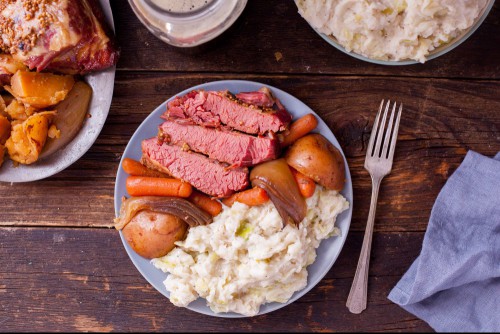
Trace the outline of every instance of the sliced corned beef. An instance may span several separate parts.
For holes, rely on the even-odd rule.
[[[209,158],[201,154],[185,151],[181,147],[159,142],[156,137],[142,141],[142,162],[149,167],[165,172],[179,179],[184,180],[205,193],[215,197],[226,197],[248,186],[248,169],[240,167],[232,168],[228,168],[228,165]]]
[[[162,117],[166,119],[188,119],[198,124],[211,127],[216,127],[224,125],[249,134],[264,134],[270,131],[277,132],[285,130],[291,120],[291,116],[276,99],[273,108],[260,107],[256,105],[249,104],[239,100],[227,91],[193,91],[182,97],[178,97],[168,103],[166,112]],[[245,93],[248,100],[250,100],[249,93]]]
[[[208,155],[210,158],[225,162],[235,166],[250,166],[255,165],[264,161],[275,159],[279,153],[279,141],[275,138],[253,136],[230,130],[210,128],[191,124],[179,124],[178,122],[167,120],[160,127],[161,135],[162,139],[168,143]]]

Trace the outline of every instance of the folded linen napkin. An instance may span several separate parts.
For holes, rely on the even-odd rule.
[[[470,151],[462,163],[449,179],[438,196],[433,208],[420,255],[390,293],[388,299],[427,322],[435,331],[481,332],[500,331],[500,152],[493,160],[474,152]]]

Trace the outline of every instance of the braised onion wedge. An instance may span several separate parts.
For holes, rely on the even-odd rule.
[[[185,222],[191,227],[210,224],[212,221],[212,216],[200,209],[192,203],[185,199],[176,197],[140,196],[142,197],[131,197],[123,201],[120,209],[120,213],[119,217],[115,218],[115,228],[119,230],[123,229],[133,218],[138,213],[143,210],[147,210],[174,215]]]
[[[277,159],[260,164],[253,168],[250,174],[250,181],[254,187],[260,187],[264,189],[274,204],[283,220],[284,224],[294,224],[296,227],[304,218],[307,211],[307,205],[299,190],[298,186],[288,165],[284,159]]]

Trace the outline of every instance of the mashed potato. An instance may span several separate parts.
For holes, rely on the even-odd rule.
[[[356,0],[295,0],[301,15],[318,31],[327,35],[333,35],[342,46],[348,51],[352,51],[370,58],[384,60],[398,60],[413,59],[423,63],[430,51],[454,39],[464,30],[470,27],[486,5],[487,0],[376,0],[372,1]]]
[[[170,294],[170,299],[173,304],[184,307],[199,297],[205,298],[209,307],[215,312],[235,312],[249,316],[257,315],[262,304],[272,302],[284,303],[289,300],[293,293],[307,286],[307,272],[306,267],[315,261],[317,248],[322,240],[340,233],[335,224],[337,215],[348,208],[349,204],[343,196],[335,191],[328,191],[317,185],[314,195],[307,200],[308,209],[306,217],[298,228],[288,225],[283,228],[282,220],[272,202],[260,206],[252,207],[236,202],[231,208],[225,207],[222,213],[218,215],[210,225],[191,228],[185,240],[177,243],[177,247],[164,257],[152,260],[153,265],[169,274],[164,283]]]

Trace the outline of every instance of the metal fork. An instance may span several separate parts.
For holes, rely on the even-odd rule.
[[[372,193],[370,209],[361,251],[355,275],[347,301],[346,305],[351,313],[359,314],[366,309],[369,266],[372,238],[379,187],[382,179],[391,172],[398,131],[402,109],[402,104],[400,104],[394,126],[393,125],[396,108],[396,101],[394,103],[387,128],[385,131],[385,125],[388,112],[390,105],[390,101],[387,102],[380,126],[379,121],[383,109],[384,101],[383,99],[376,117],[369,141],[365,161],[365,169],[370,173],[372,181]]]

